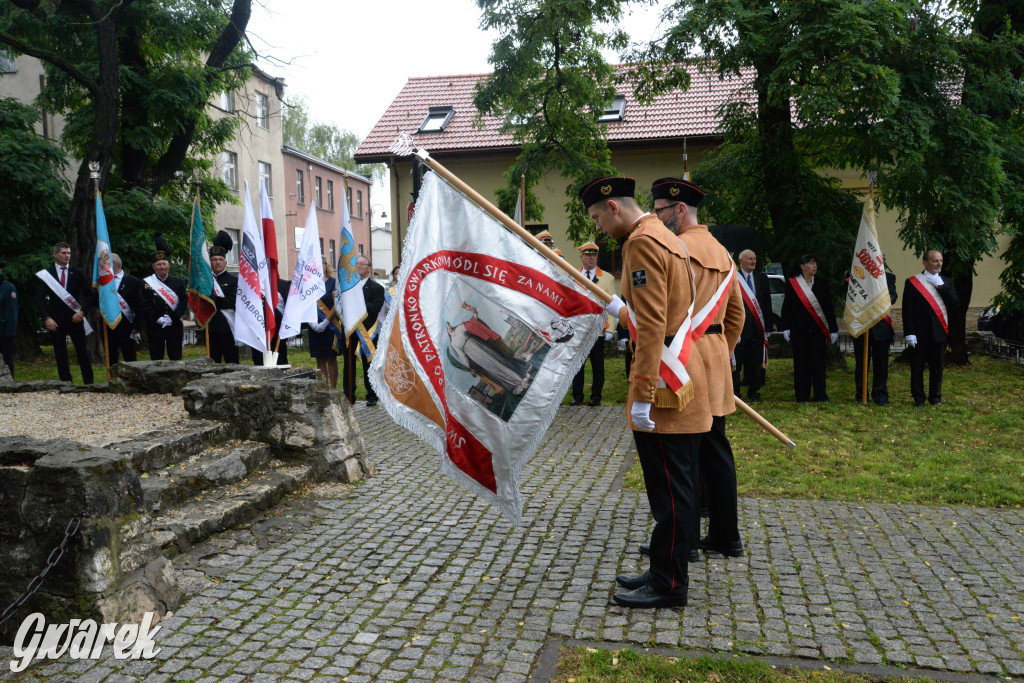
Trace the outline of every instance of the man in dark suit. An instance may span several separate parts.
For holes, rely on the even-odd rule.
[[[372,359],[372,354],[367,357],[362,351],[357,333],[353,332],[347,340],[343,374],[344,380],[343,384],[345,393],[350,403],[355,404],[355,358],[357,354],[361,358],[368,408],[377,405],[378,398],[371,385],[368,376],[368,367]],[[361,281],[357,286],[362,288],[367,315],[362,324],[367,331],[373,330],[385,301],[385,288],[370,277],[372,270],[371,262],[364,256],[359,256],[355,262]],[[372,342],[376,343],[378,336],[374,330]]]
[[[924,365],[929,365],[929,388],[927,399],[932,405],[940,405],[944,357],[948,340],[948,326],[949,316],[959,305],[959,298],[950,279],[940,274],[943,263],[943,255],[938,250],[931,250],[925,253],[923,272],[907,279],[903,296],[903,321],[905,340],[914,350],[911,372],[911,392],[916,406],[922,406],[926,398],[923,385]]]
[[[89,281],[81,270],[70,265],[71,249],[66,242],[59,242],[53,246],[54,264],[37,273],[40,281],[36,291],[34,303],[37,311],[50,333],[60,381],[72,382],[72,377],[68,363],[65,337],[70,336],[76,352],[84,383],[93,384],[93,373],[86,343],[86,324],[85,317],[89,310],[84,306],[90,306],[93,298]],[[63,290],[72,298],[67,301],[59,290]]]
[[[8,267],[6,261],[0,261],[0,354],[3,358],[4,363],[8,366],[12,380],[14,376],[14,360],[15,338],[17,328],[18,308],[17,290],[13,283],[4,279],[1,272]]]
[[[182,317],[187,309],[186,281],[181,278],[170,274],[170,247],[163,237],[158,234],[154,237],[156,246],[152,259],[153,274],[145,278],[144,296],[146,313],[145,321],[151,360],[163,360],[166,351],[167,359],[178,360],[182,359],[183,337]]]
[[[109,332],[108,339],[109,361],[111,365],[117,363],[119,353],[125,362],[137,361],[137,342],[140,338],[139,332],[145,317],[145,301],[143,295],[143,285],[140,279],[122,271],[122,261],[119,255],[111,253],[111,260],[122,317],[117,326]]]
[[[870,328],[869,356],[869,366],[872,366],[872,379],[871,398],[878,406],[888,406],[888,397],[887,384],[889,360],[889,349],[894,333],[890,316],[886,315],[883,319]],[[865,334],[854,338],[856,401],[860,402],[863,396],[864,350],[863,346]],[[887,272],[885,275],[891,304],[895,303],[897,299],[895,275]]]
[[[767,275],[757,270],[757,258],[755,252],[749,249],[741,252],[738,256],[739,268],[737,276],[741,286],[746,314],[741,334],[734,353],[736,365],[733,374],[733,387],[735,395],[740,396],[741,378],[741,370],[743,375],[743,381],[748,387],[748,401],[753,402],[760,401],[760,388],[765,384],[765,372],[767,361],[767,335],[772,329],[770,287]]]
[[[227,271],[227,255],[233,247],[233,240],[226,231],[220,230],[215,237],[209,251],[211,268],[216,283],[212,298],[218,310],[207,324],[206,332],[210,340],[210,357],[216,362],[239,363],[239,353],[236,345],[233,331],[238,277]]]

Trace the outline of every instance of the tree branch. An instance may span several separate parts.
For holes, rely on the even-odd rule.
[[[37,58],[59,69],[87,89],[95,98],[99,93],[99,83],[93,79],[89,78],[86,74],[58,54],[50,51],[37,48],[5,33],[0,33],[0,42],[11,47],[17,52]]]

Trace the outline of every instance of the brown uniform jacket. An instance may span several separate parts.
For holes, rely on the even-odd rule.
[[[626,408],[628,427],[634,429],[630,415],[633,401],[653,402],[650,415],[655,424],[654,432],[689,434],[707,432],[711,427],[711,414],[708,401],[704,364],[696,345],[692,346],[687,368],[693,387],[693,397],[680,409],[681,400],[668,388],[657,389],[661,355],[667,337],[676,333],[685,319],[691,300],[691,280],[685,252],[679,239],[652,214],[645,214],[628,233],[623,248],[622,297],[636,316],[637,337],[629,381],[630,385]],[[628,326],[628,313],[624,307],[619,316],[621,325]]]
[[[713,416],[722,416],[735,412],[735,406],[732,382],[732,366],[731,357],[743,328],[745,312],[739,285],[735,278],[713,322],[722,325],[723,334],[705,334],[696,343],[704,363],[710,411]],[[730,272],[732,261],[727,251],[710,233],[705,225],[693,225],[682,228],[679,237],[684,243],[690,255],[696,284],[695,312],[707,304]]]

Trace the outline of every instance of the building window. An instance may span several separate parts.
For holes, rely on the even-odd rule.
[[[334,188],[332,180],[327,180],[327,203],[329,211],[334,211]]]
[[[323,242],[323,237],[319,238],[319,242],[320,250],[322,255],[324,254],[323,247],[324,247]]]
[[[363,212],[362,194],[361,190],[357,190],[356,193],[357,197],[356,206],[356,213],[359,218],[362,218]]]
[[[604,113],[599,119],[599,123],[611,123],[623,121],[626,102],[625,96],[621,95],[616,95],[610,107],[605,109]]]
[[[353,192],[349,191],[346,196],[347,208],[350,218],[352,214],[353,200]]]
[[[237,268],[239,263],[239,245],[241,240],[240,235],[240,231],[236,229],[225,228],[225,231],[232,237],[232,247],[226,256],[227,266]]]
[[[295,251],[300,251],[305,229],[304,227],[299,227],[295,226],[294,229],[294,247]]]
[[[359,256],[364,256],[364,245],[359,243],[358,248],[358,252]]]
[[[258,171],[260,183],[265,186],[267,195],[269,197],[273,197],[271,169],[271,164],[260,161],[258,163]]]
[[[0,73],[7,74],[18,73],[18,57],[16,54],[0,49]]]
[[[238,186],[237,177],[237,153],[226,151],[221,154],[221,167],[222,178],[230,189],[237,190]]]
[[[304,184],[303,171],[300,169],[296,169],[296,190],[297,202],[300,204],[304,204]]]
[[[318,175],[315,179],[315,201],[317,208],[322,208],[322,179]]]
[[[257,126],[265,129],[269,129],[269,101],[267,95],[257,91],[255,94],[255,103],[256,109],[255,113]]]
[[[428,113],[417,132],[420,133],[439,133],[444,131],[454,114],[453,106],[430,106]]]
[[[329,241],[330,253],[330,262],[335,264],[336,260],[336,243],[333,239]]]
[[[234,97],[232,92],[227,91],[223,91],[218,94],[216,107],[217,106],[225,112],[234,112],[235,108],[234,103]]]

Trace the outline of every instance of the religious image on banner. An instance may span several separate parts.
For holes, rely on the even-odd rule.
[[[538,447],[571,382],[604,327],[604,305],[593,294],[433,171],[425,175],[406,239],[394,299],[380,334],[369,376],[383,406],[395,422],[422,438],[440,454],[440,471],[496,508],[514,524],[522,522],[522,500],[517,486],[520,471]]]
[[[457,389],[506,422],[512,417],[524,394],[528,391],[551,346],[527,324],[510,310],[476,290],[466,281],[449,291],[445,314],[447,338],[442,340],[445,348],[443,363],[449,390]]]

